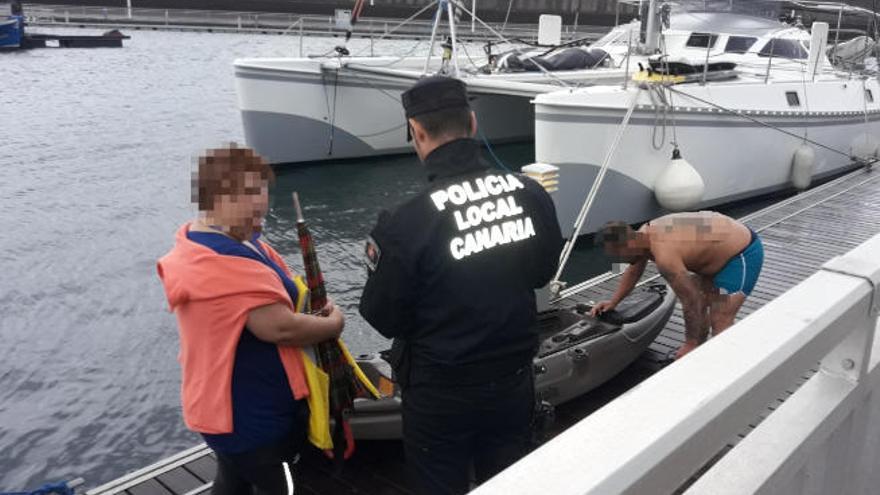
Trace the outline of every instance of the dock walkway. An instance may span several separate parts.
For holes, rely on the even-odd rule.
[[[768,207],[741,219],[761,235],[765,250],[764,267],[754,292],[747,300],[739,316],[743,318],[813,274],[827,261],[850,250],[880,232],[880,170],[859,169],[821,186]],[[403,466],[403,454],[400,442],[363,442],[358,443],[358,453],[346,465],[342,475],[333,474],[331,466],[317,454],[306,455],[297,493],[316,494],[366,494],[387,495],[408,494]],[[209,491],[215,468],[213,453],[203,444],[117,480],[88,491],[86,495],[193,495]],[[666,364],[668,355],[684,341],[684,320],[679,306],[661,334],[633,367],[611,383],[557,408],[556,434],[575,423]],[[617,284],[613,277],[566,300],[566,304],[604,300],[610,296]],[[643,281],[657,276],[649,267]]]

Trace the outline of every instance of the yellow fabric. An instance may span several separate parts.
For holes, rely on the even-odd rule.
[[[329,390],[329,375],[319,368],[305,351],[301,351],[306,377],[310,392],[307,401],[310,411],[309,419],[308,436],[309,441],[318,448],[324,450],[329,450],[333,448],[332,436],[330,431]]]
[[[309,390],[307,401],[310,410],[308,430],[308,440],[316,447],[323,450],[332,450],[333,446],[332,435],[330,430],[329,375],[318,367],[307,352],[301,350],[305,375]],[[356,377],[376,399],[382,397],[360,368],[342,341],[338,340],[339,345],[347,362],[352,366]],[[298,296],[295,302],[296,313],[309,312],[310,291],[302,276],[296,276],[292,278],[298,290]]]
[[[308,286],[302,276],[298,275],[291,278],[297,289],[298,296],[295,302],[295,312],[300,313],[305,312],[309,298],[310,292]]]
[[[308,440],[319,449],[333,449],[332,437],[330,432],[329,411],[329,375],[318,367],[307,352],[301,350],[304,372],[309,391],[307,402],[309,407]],[[295,311],[299,313],[309,312],[310,291],[302,276],[298,275],[291,278],[296,286],[298,295],[295,305]]]
[[[363,372],[342,341],[338,340],[339,345],[344,355],[346,360],[352,367],[356,377],[372,395],[374,399],[378,399],[382,397],[380,393],[376,389],[367,376]]]
[[[638,82],[665,83],[670,83],[675,84],[683,82],[687,79],[683,76],[679,75],[664,75],[656,73],[650,73],[647,71],[639,71],[632,76],[632,80]]]

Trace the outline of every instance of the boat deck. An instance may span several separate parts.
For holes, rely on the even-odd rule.
[[[764,267],[755,290],[745,303],[738,317],[747,316],[814,273],[829,259],[847,252],[880,231],[880,172],[860,169],[805,193],[800,194],[742,218],[744,222],[760,233],[765,249]],[[317,454],[304,455],[297,493],[314,494],[363,494],[392,495],[413,493],[406,487],[402,443],[390,441],[360,441],[356,455],[346,464],[342,474],[334,474],[330,463]],[[216,464],[211,449],[201,445],[102,486],[88,491],[87,495],[105,495],[123,493],[131,495],[193,495],[209,491]],[[679,306],[663,331],[642,357],[624,373],[607,384],[558,408],[553,434],[564,430],[667,364],[668,356],[684,341],[684,320]],[[566,303],[586,303],[607,299],[616,287],[616,280],[609,279],[572,297]],[[643,279],[656,277],[650,266]]]

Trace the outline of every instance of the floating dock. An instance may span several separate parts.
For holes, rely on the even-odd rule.
[[[814,189],[777,203],[740,219],[761,234],[765,250],[764,266],[756,288],[740,312],[739,319],[747,316],[818,271],[825,262],[849,251],[880,232],[880,170],[861,168]],[[365,494],[392,495],[413,493],[407,486],[401,442],[385,441],[360,441],[353,459],[347,463],[341,475],[333,474],[331,465],[318,454],[305,454],[296,492],[308,494]],[[86,495],[194,495],[210,491],[216,466],[212,451],[204,445],[199,445],[134,473],[88,491]],[[678,307],[665,329],[638,362],[621,377],[598,389],[557,408],[557,420],[553,434],[561,432],[668,363],[667,356],[684,341],[684,319]],[[591,280],[594,285],[565,300],[565,304],[587,303],[607,299],[617,286],[616,276],[607,274]],[[650,266],[641,282],[646,282],[657,277]]]
[[[131,37],[122,34],[115,30],[101,35],[70,35],[40,34],[26,34],[22,39],[20,48],[24,49],[39,48],[119,48],[123,46],[123,40],[127,40]]]

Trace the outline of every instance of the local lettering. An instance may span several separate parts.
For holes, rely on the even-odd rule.
[[[500,246],[524,240],[536,235],[532,219],[524,214],[524,210],[517,202],[513,192],[526,186],[513,174],[491,175],[451,185],[443,189],[433,192],[430,196],[438,211],[445,211],[449,208],[458,230],[462,234],[450,239],[450,250],[453,257],[457,260]]]
[[[464,210],[456,210],[453,214],[459,231],[464,231],[480,225],[484,223],[490,223],[505,218],[517,216],[523,214],[523,209],[516,204],[515,197],[509,196],[491,201],[484,202],[480,205],[473,205],[469,206]]]

